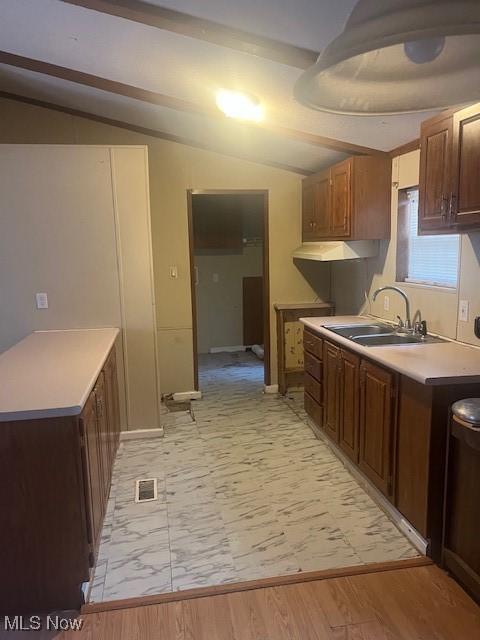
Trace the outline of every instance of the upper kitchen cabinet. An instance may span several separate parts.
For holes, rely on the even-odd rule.
[[[472,229],[480,227],[480,103],[463,110],[434,117],[422,124],[421,133],[420,184],[419,217],[419,234],[456,233],[464,229]]]
[[[376,156],[359,156],[351,157],[321,172],[303,179],[302,196],[302,238],[303,242],[327,240],[354,240],[387,239],[390,235],[390,201],[391,179],[391,160],[385,155],[380,154]]]

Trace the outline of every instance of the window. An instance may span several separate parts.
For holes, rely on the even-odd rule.
[[[442,235],[418,236],[418,188],[399,191],[398,231],[397,244],[397,280],[406,282],[453,288],[457,288],[459,253],[459,235]]]

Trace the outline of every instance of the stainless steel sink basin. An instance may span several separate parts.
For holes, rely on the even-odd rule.
[[[326,328],[343,337],[351,339],[357,336],[371,336],[389,334],[394,333],[394,328],[393,326],[381,323],[374,323],[370,324],[362,324],[340,325],[331,325]]]
[[[350,338],[353,341],[364,346],[404,345],[413,344],[428,344],[446,342],[443,339],[428,335],[424,336],[392,333],[388,335],[363,335]]]
[[[339,335],[364,346],[402,345],[415,344],[428,344],[445,342],[443,339],[428,335],[424,336],[413,334],[397,333],[396,329],[391,325],[380,323],[339,325],[331,325],[325,328]]]

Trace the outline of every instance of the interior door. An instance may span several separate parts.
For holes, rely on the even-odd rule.
[[[393,409],[394,387],[394,378],[392,373],[369,362],[362,361],[360,372],[360,432],[359,467],[365,474],[386,496],[391,497],[393,491],[392,476],[394,413]]]
[[[450,116],[440,121],[422,127],[420,166],[419,211],[418,223],[419,234],[426,234],[436,230],[443,230],[451,224],[450,213],[452,186],[452,170],[451,163],[453,143],[453,124],[452,117]]]
[[[350,158],[331,168],[330,176],[331,182],[331,220],[330,235],[333,237],[343,237],[348,238],[351,234],[351,218],[352,214],[351,197],[351,183],[352,159]]]
[[[452,197],[452,205],[453,221],[459,225],[468,226],[480,224],[480,107],[476,105],[455,113],[453,117],[453,167],[454,185]]]
[[[326,432],[334,441],[338,442],[339,438],[339,386],[340,364],[340,349],[329,342],[324,341],[323,376],[324,400],[324,421],[323,425]]]
[[[348,456],[356,463],[358,463],[359,455],[359,386],[360,358],[351,352],[342,350],[340,356],[340,387],[341,391],[339,395],[339,445]]]

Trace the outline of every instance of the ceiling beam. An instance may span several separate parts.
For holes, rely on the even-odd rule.
[[[393,149],[389,152],[390,157],[394,158],[395,157],[408,153],[412,151],[420,149],[420,139],[416,139],[409,142],[399,146]]]
[[[306,69],[315,63],[318,56],[318,52],[288,44],[277,40],[233,28],[208,20],[200,18],[174,10],[150,4],[137,0],[61,0],[65,3],[93,10],[139,23],[204,41],[300,69]]]
[[[305,176],[313,174],[313,171],[282,163],[261,159],[251,155],[240,152],[235,152],[230,148],[226,148],[221,145],[207,144],[158,130],[148,128],[118,120],[109,118],[92,113],[29,97],[4,91],[0,91],[0,98],[3,98],[55,111],[101,123],[107,125],[127,130],[141,135],[169,141],[211,152],[217,153],[231,157],[295,173]]]
[[[24,69],[119,95],[171,109],[213,118],[224,122],[228,119],[215,107],[202,106],[177,98],[72,69],[6,52],[0,50],[0,63]],[[372,155],[384,154],[384,152],[374,149],[331,138],[276,125],[267,122],[251,123],[240,123],[242,127],[253,129],[259,128],[281,137],[342,153],[357,155]],[[228,121],[233,124],[232,120]]]

